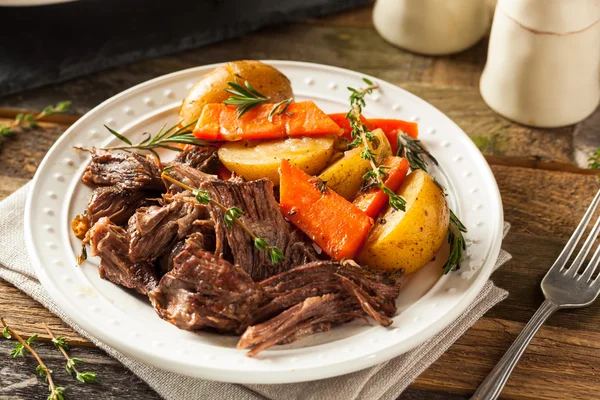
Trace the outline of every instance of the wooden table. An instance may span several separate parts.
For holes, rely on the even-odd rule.
[[[502,247],[514,255],[512,260],[492,276],[496,284],[511,291],[509,298],[494,308],[481,319],[401,395],[400,399],[464,399],[469,397],[502,355],[543,299],[538,283],[564,245],[598,188],[596,172],[583,168],[586,156],[600,141],[597,128],[600,111],[579,125],[558,129],[534,129],[514,124],[495,114],[482,101],[478,88],[479,77],[485,61],[487,46],[486,39],[464,53],[446,57],[425,57],[396,49],[380,38],[372,27],[370,7],[329,18],[264,29],[241,38],[192,51],[128,65],[74,80],[0,99],[0,117],[9,119],[22,110],[39,110],[46,105],[67,99],[73,101],[72,116],[58,116],[36,128],[0,143],[0,198],[4,198],[31,179],[44,154],[65,129],[81,115],[111,96],[138,83],[163,74],[194,66],[236,59],[288,59],[328,64],[363,72],[394,83],[432,103],[462,127],[484,153],[492,168],[501,191],[506,219],[513,226]],[[600,301],[585,309],[558,312],[539,332],[516,368],[503,393],[506,399],[600,399]],[[0,312],[15,329],[27,336],[42,331],[41,322],[47,322],[56,333],[66,336],[72,345],[74,355],[84,358],[99,375],[99,384],[81,385],[67,378],[60,355],[47,343],[38,345],[39,351],[54,370],[57,380],[69,386],[69,398],[157,399],[155,392],[118,363],[75,333],[36,302],[4,281],[0,281]],[[0,399],[46,398],[46,387],[35,374],[35,363],[31,358],[12,359],[2,355],[0,365]],[[0,354],[7,354],[12,343],[0,339]]]

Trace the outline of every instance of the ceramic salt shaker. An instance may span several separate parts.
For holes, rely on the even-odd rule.
[[[430,55],[441,55],[454,53],[462,51],[477,43],[487,32],[490,24],[491,16],[488,5],[485,0],[377,0],[373,13],[373,19],[376,30],[387,41],[397,46],[413,52]]]
[[[487,62],[480,81],[480,91],[485,102],[495,111],[507,118],[526,125],[541,127],[557,127],[577,123],[591,114],[596,108],[600,100],[600,0],[498,0],[495,12],[490,38]]]

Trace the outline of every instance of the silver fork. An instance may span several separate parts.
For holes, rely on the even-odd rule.
[[[493,400],[498,397],[524,351],[542,324],[556,311],[562,308],[575,308],[588,306],[597,298],[600,292],[600,277],[592,280],[593,273],[600,263],[600,245],[595,251],[590,261],[581,272],[580,270],[600,231],[600,216],[595,223],[576,258],[570,266],[566,266],[568,261],[591,219],[600,201],[600,192],[599,190],[567,244],[543,279],[541,285],[545,300],[502,358],[476,391],[470,400]]]

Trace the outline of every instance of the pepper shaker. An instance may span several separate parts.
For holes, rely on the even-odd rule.
[[[480,89],[483,99],[493,110],[507,118],[522,124],[539,127],[557,127],[577,123],[591,114],[597,108],[600,98],[600,0],[498,0],[491,31],[487,61],[480,82]]]

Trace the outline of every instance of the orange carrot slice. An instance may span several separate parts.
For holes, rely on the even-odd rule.
[[[246,140],[277,139],[289,136],[340,135],[342,129],[330,118],[312,101],[290,103],[285,113],[281,114],[275,113],[270,119],[269,116],[275,104],[263,104],[253,108],[238,118],[236,107],[222,104],[209,104],[205,106],[194,130],[194,135],[198,138],[208,140],[229,141]]]
[[[373,220],[357,207],[330,189],[326,188],[319,179],[310,176],[284,159],[281,164],[280,173],[280,207],[285,216],[296,226],[305,233],[327,254],[334,260],[339,260],[355,257],[362,248],[373,225]]]
[[[376,218],[378,215],[388,203],[389,197],[383,190],[375,186],[367,190],[359,193],[352,203],[372,218]],[[395,193],[399,188],[402,182],[406,176],[409,168],[409,162],[404,158],[395,156],[391,156],[386,158],[383,164],[391,168],[385,170],[387,176],[383,183]]]

